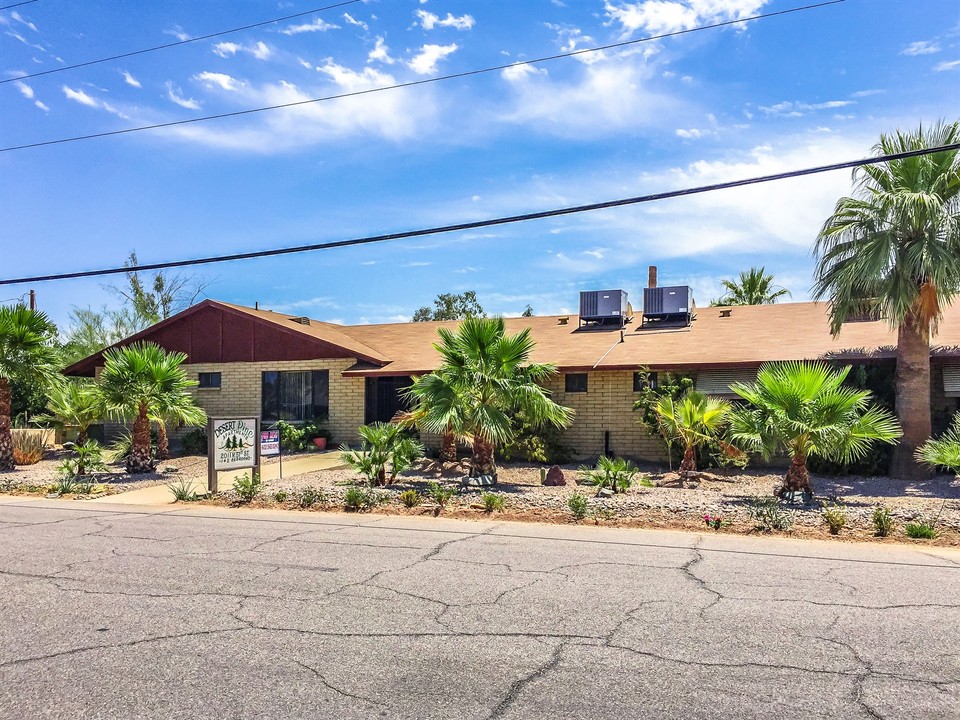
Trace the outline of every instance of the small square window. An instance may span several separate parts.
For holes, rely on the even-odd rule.
[[[588,377],[586,373],[565,374],[565,391],[569,393],[575,393],[580,392],[584,393],[588,391]]]
[[[221,385],[221,372],[202,372],[198,374],[199,388],[205,388],[209,389],[214,388],[220,389]]]
[[[655,389],[658,387],[658,378],[656,372],[635,372],[633,376],[633,392],[642,392],[648,388]]]

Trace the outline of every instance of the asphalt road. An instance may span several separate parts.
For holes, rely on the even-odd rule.
[[[926,549],[610,529],[197,508],[161,510],[1,500],[0,513],[0,717],[7,718],[767,718],[959,718],[960,710],[960,554]]]

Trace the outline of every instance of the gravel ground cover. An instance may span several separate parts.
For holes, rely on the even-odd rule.
[[[729,531],[750,532],[756,527],[749,511],[758,498],[770,497],[783,476],[772,470],[703,473],[699,480],[681,483],[677,474],[650,466],[642,472],[656,487],[633,486],[628,492],[610,497],[597,497],[595,488],[585,485],[541,486],[540,465],[510,464],[499,467],[499,484],[490,490],[505,497],[504,519],[570,523],[573,519],[566,503],[575,491],[589,497],[590,513],[585,521],[624,526],[705,529],[704,515],[719,516],[731,523]],[[883,477],[813,477],[811,481],[818,497],[810,505],[781,503],[793,520],[793,535],[828,536],[822,513],[823,506],[841,503],[847,516],[847,526],[840,535],[852,539],[873,539],[872,513],[879,504],[889,509],[898,529],[896,536],[903,540],[902,525],[920,520],[935,521],[941,535],[937,544],[960,545],[960,480],[953,476],[941,476],[914,484]],[[399,477],[397,484],[377,489],[384,501],[375,512],[398,513],[438,512],[438,507],[427,498],[430,481],[456,486],[465,473],[457,466],[440,469],[436,463],[425,461]],[[306,486],[322,490],[323,499],[320,504],[328,509],[342,510],[344,493],[351,484],[362,484],[362,480],[354,471],[345,468],[308,473],[267,482],[257,504],[297,508],[297,496]],[[484,515],[480,490],[461,490],[442,511],[444,515],[466,517]],[[399,501],[401,491],[415,489],[425,498],[420,506],[407,510]],[[568,484],[580,480],[577,466],[563,466]],[[229,489],[220,498],[208,502],[228,503],[238,501]],[[283,500],[276,503],[277,492]]]

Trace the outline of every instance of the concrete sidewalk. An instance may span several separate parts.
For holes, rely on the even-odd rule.
[[[117,494],[104,496],[90,501],[88,503],[135,505],[166,505],[174,502],[173,495],[166,483]],[[345,466],[338,451],[287,459],[282,462],[283,477],[290,477],[315,471],[339,468]],[[281,463],[269,463],[261,466],[261,476],[264,481],[273,481],[280,478]],[[243,475],[245,471],[237,470],[220,472],[218,484],[220,490],[229,489],[232,485],[234,478]],[[205,474],[201,476],[193,476],[185,479],[191,484],[192,490],[198,494],[207,493],[207,478]],[[179,483],[181,478],[173,477],[170,482]]]

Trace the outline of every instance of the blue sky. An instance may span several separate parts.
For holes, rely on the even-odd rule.
[[[960,117],[960,4],[955,0],[848,0],[840,5],[500,72],[243,117],[0,154],[0,278],[117,266],[134,248],[143,263],[349,238],[605,200],[864,157],[881,132]],[[117,61],[0,84],[0,146],[5,147],[324,96],[480,68],[795,7],[785,0],[388,0],[355,3],[281,23]],[[473,289],[488,312],[517,315],[529,302],[538,314],[575,312],[580,289],[623,288],[638,302],[650,263],[659,265],[661,284],[691,284],[701,305],[718,294],[718,281],[752,265],[765,265],[799,301],[809,297],[812,240],[838,197],[850,192],[850,174],[840,172],[645,205],[424,239],[211,266],[191,271],[207,281],[209,297],[346,323],[400,321],[441,293]],[[38,1],[0,12],[0,72],[5,79],[309,10],[324,2],[233,1],[180,3]],[[71,307],[114,303],[99,279],[35,284],[40,306],[65,325]],[[0,287],[0,301],[28,291],[28,286]]]

